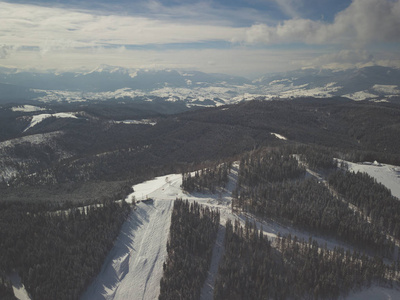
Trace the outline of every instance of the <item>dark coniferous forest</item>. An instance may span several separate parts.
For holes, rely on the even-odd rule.
[[[40,204],[20,202],[21,203],[0,203],[0,269],[7,274],[16,269],[32,299],[77,299],[99,271],[107,254],[110,250],[123,222],[132,209],[125,201],[120,204],[109,202],[101,206],[90,206],[82,208],[73,208],[69,210],[53,210],[58,207],[53,203]],[[10,286],[5,280],[5,287]]]
[[[389,189],[388,189],[367,174],[363,173],[344,172],[339,171],[332,174],[329,178],[329,184],[336,189],[340,196],[344,198],[351,203],[356,206],[362,211],[364,215],[372,219],[373,223],[380,224],[385,231],[399,239],[400,237],[400,202],[398,198],[393,197]]]
[[[214,299],[334,299],[340,296],[344,296],[352,290],[359,289],[364,286],[368,286],[373,282],[378,282],[382,284],[390,284],[390,279],[387,279],[387,273],[396,271],[387,267],[379,257],[372,258],[358,252],[345,251],[342,247],[329,250],[310,238],[308,241],[300,240],[295,236],[280,237],[276,239],[274,247],[257,227],[247,221],[244,227],[237,222],[228,221],[226,225],[225,248],[225,254],[219,269],[214,292]]]
[[[219,225],[220,216],[218,211],[211,210],[201,206],[196,202],[190,203],[181,199],[177,199],[174,204],[171,220],[170,236],[167,246],[168,257],[164,267],[164,274],[161,283],[159,300],[188,299],[200,299],[200,290],[206,278],[207,273],[211,260],[212,251]]]
[[[304,179],[305,170],[293,156],[277,152],[265,152],[261,151],[244,157],[241,161],[237,188],[234,192],[232,204],[233,208],[250,212],[261,217],[286,221],[301,228],[340,239],[352,244],[360,249],[371,249],[384,256],[391,256],[394,248],[394,242],[386,238],[385,222],[368,222],[366,217],[369,214],[363,214],[350,208],[348,202],[360,207],[359,203],[335,196],[325,183],[312,178]],[[382,196],[382,190],[392,201],[392,206],[400,203],[394,200],[388,191],[372,181],[364,183],[370,187],[365,191],[372,203],[380,203]],[[343,176],[343,171],[337,171],[331,178]],[[324,165],[332,170],[333,163],[329,164],[323,163],[320,167]],[[363,186],[353,183],[358,190]],[[351,181],[342,180],[351,186]],[[392,219],[391,224],[395,224],[396,220]],[[371,192],[377,185],[377,191]],[[395,218],[396,212],[390,215]],[[326,154],[322,154],[323,159]]]
[[[194,175],[189,172],[182,174],[182,188],[189,193],[194,192],[209,192],[214,193],[218,190],[216,189],[225,187],[228,181],[228,175],[232,166],[231,167],[231,163],[223,163],[223,164],[208,168],[203,169],[196,171]]]

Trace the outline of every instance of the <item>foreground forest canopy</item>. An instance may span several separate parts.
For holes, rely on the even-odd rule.
[[[7,108],[0,108],[0,128],[9,128],[0,132],[0,298],[14,299],[9,274],[17,273],[32,299],[78,299],[98,273],[128,214],[135,214],[135,210],[122,200],[132,192],[132,185],[165,174],[182,174],[182,189],[189,195],[206,195],[202,204],[176,200],[172,215],[170,233],[159,299],[175,299],[184,294],[186,299],[198,299],[209,268],[216,235],[221,228],[225,229],[224,250],[214,288],[214,299],[248,299],[337,298],[373,284],[385,286],[397,285],[399,278],[398,246],[400,237],[399,200],[386,188],[367,175],[348,172],[345,163],[338,159],[355,162],[368,161],[399,165],[400,107],[393,103],[354,102],[339,99],[301,99],[290,101],[252,101],[229,106],[196,110],[170,115],[145,109],[130,117],[130,110],[123,110],[123,103],[107,103],[98,107],[61,104],[48,109],[81,113],[78,119],[46,119],[25,132],[34,113],[15,112]],[[267,236],[260,225],[262,221],[303,233],[303,237],[275,232],[275,236]],[[218,200],[218,206],[225,209],[232,220],[220,220],[220,211],[211,208],[207,196]],[[304,235],[331,241],[341,246],[330,247]],[[137,123],[116,122],[136,118]]]
[[[6,275],[16,269],[32,299],[77,299],[99,271],[106,256],[110,250],[123,222],[131,210],[130,206],[125,202],[119,204],[112,202],[105,203],[101,206],[89,206],[82,209],[74,208],[69,210],[51,211],[55,208],[62,208],[53,203],[40,204],[18,203],[0,203],[0,270]]]
[[[207,207],[202,207],[196,202],[191,204],[187,201],[181,199],[177,199],[174,204],[171,220],[171,224],[169,241],[167,245],[168,258],[164,265],[164,274],[160,284],[160,300],[175,299],[200,299],[200,290],[206,277],[211,260],[212,249],[216,236],[220,221],[220,216],[218,211],[211,210]]]
[[[380,258],[370,258],[357,252],[352,253],[341,248],[335,249],[331,251],[320,247],[317,242],[310,239],[309,241],[294,239],[291,236],[275,239],[276,246],[272,247],[270,242],[263,235],[262,231],[258,230],[256,226],[248,222],[243,228],[237,221],[233,225],[229,220],[226,225],[225,248],[225,255],[221,263],[214,292],[214,299],[334,299],[347,294],[351,289],[369,285],[373,282],[387,283],[386,274],[389,270]]]

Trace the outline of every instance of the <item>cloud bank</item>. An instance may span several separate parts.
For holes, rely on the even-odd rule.
[[[208,72],[224,72],[241,75],[282,71],[306,66],[323,67],[345,67],[373,64],[400,65],[400,0],[349,0],[349,5],[335,15],[330,22],[319,19],[302,18],[299,10],[307,4],[306,0],[272,0],[268,3],[275,3],[286,17],[279,20],[271,16],[271,12],[265,12],[263,20],[261,12],[256,13],[253,24],[243,25],[243,20],[249,20],[254,9],[244,9],[241,18],[239,9],[230,8],[225,10],[221,6],[215,7],[208,3],[188,3],[169,8],[157,1],[151,1],[141,7],[140,13],[99,11],[84,9],[0,2],[0,65],[22,68],[60,69],[92,68],[104,64],[132,67],[159,68],[178,68],[197,69]]]
[[[294,43],[294,42],[319,45],[324,44],[334,44],[358,46],[364,46],[371,43],[382,42],[400,42],[400,1],[376,0],[354,0],[348,8],[336,15],[333,23],[325,23],[321,21],[316,21],[308,19],[292,19],[284,21],[276,26],[268,26],[264,24],[257,24],[248,29],[243,40],[247,43],[251,44],[260,43],[266,44],[289,43]]]

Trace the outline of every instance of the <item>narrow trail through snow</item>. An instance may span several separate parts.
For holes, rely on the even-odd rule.
[[[213,300],[214,289],[216,277],[218,271],[219,265],[224,253],[225,227],[220,224],[215,243],[213,248],[211,264],[207,274],[206,280],[202,288],[200,296],[200,300]]]
[[[99,275],[83,296],[81,300],[100,299],[114,300],[119,299],[157,299],[159,294],[159,285],[163,272],[162,264],[167,256],[166,247],[170,225],[171,214],[173,205],[173,201],[169,200],[159,200],[155,201],[138,203],[136,211],[132,212],[128,219],[124,224],[120,234],[114,246],[106,260]]]

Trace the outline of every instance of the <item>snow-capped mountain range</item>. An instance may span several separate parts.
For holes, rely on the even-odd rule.
[[[128,69],[109,66],[101,66],[89,72],[67,72],[63,73],[49,72],[22,71],[15,69],[0,68],[0,101],[7,102],[29,100],[36,100],[44,102],[61,101],[73,102],[78,101],[100,100],[148,97],[148,102],[155,97],[162,98],[166,101],[183,101],[189,106],[215,106],[236,103],[244,100],[286,98],[292,98],[308,96],[320,98],[340,96],[355,100],[390,101],[400,98],[400,70],[392,68],[378,66],[344,70],[324,70],[309,69],[266,75],[252,80],[242,77],[220,74],[209,74],[196,71]]]

